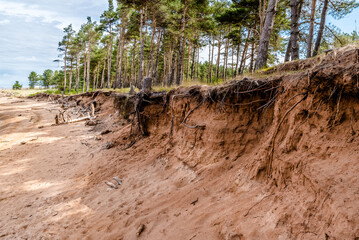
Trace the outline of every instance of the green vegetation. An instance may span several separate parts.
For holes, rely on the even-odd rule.
[[[14,85],[12,87],[13,90],[21,90],[22,89],[22,85],[18,82],[20,81],[16,81]]]
[[[92,91],[98,89],[113,89],[126,92],[131,85],[141,88],[143,77],[148,76],[153,78],[154,89],[167,90],[177,86],[196,83],[214,85],[244,74],[252,74],[259,69],[265,69],[264,73],[271,73],[273,65],[286,61],[308,58],[320,54],[323,50],[346,45],[358,41],[358,33],[344,34],[334,26],[326,24],[326,18],[328,14],[336,18],[342,18],[359,5],[355,0],[288,0],[282,1],[272,0],[117,0],[116,2],[108,0],[108,8],[100,17],[100,22],[93,21],[90,16],[77,32],[70,25],[64,29],[64,35],[58,46],[61,58],[54,61],[62,62],[64,68],[60,71],[47,70],[41,75],[31,72],[29,76],[29,87],[41,86],[46,88],[55,87],[69,94]],[[203,52],[209,53],[204,60]]]

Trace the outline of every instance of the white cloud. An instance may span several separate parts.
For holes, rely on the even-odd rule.
[[[5,0],[0,0],[0,13],[6,16],[15,17],[19,17],[23,18],[25,22],[34,22],[51,23],[55,23],[55,26],[61,30],[65,27],[72,23],[76,26],[80,26],[83,19],[79,19],[61,15],[57,12],[49,10],[43,9],[38,5],[34,4],[28,4],[16,2],[12,2]]]
[[[1,20],[0,23],[1,24],[6,24],[10,23],[10,20],[6,19],[5,20]]]
[[[14,58],[16,61],[29,62],[35,62],[39,60],[34,56],[28,57],[23,56],[19,56]]]

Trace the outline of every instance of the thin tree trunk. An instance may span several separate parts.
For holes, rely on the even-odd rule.
[[[214,54],[214,43],[215,39],[213,35],[212,42],[212,50],[211,54],[210,67],[210,80],[211,84],[213,82],[212,79],[213,64]]]
[[[177,51],[173,51],[172,61],[171,66],[171,71],[167,82],[167,86],[171,86],[173,84],[174,80],[175,73],[176,63]]]
[[[65,48],[64,63],[64,87],[63,85],[64,89],[63,91],[64,93],[66,92],[67,76],[67,65],[66,67],[67,63],[67,45]]]
[[[260,38],[260,42],[258,47],[258,51],[257,58],[255,66],[256,69],[259,69],[265,66],[267,61],[268,56],[268,52],[269,42],[273,27],[275,16],[276,13],[278,0],[269,0],[268,5],[265,22],[264,23],[263,30]]]
[[[320,46],[322,39],[325,26],[327,12],[328,8],[328,4],[329,0],[324,0],[323,10],[322,11],[321,20],[319,28],[317,37],[314,48],[313,52],[313,56],[316,56],[318,54]]]
[[[247,37],[245,43],[244,48],[242,53],[241,62],[239,70],[239,73],[237,74],[242,74],[244,70],[246,59],[247,52],[248,48],[250,35],[252,31],[251,29],[248,29]]]
[[[79,62],[79,54],[77,55],[76,66],[76,92],[79,93],[79,81],[80,77]]]
[[[109,26],[110,30],[110,44],[108,50],[108,71],[107,88],[110,89],[111,87],[111,78],[112,62],[112,55],[113,41],[112,30],[111,25]]]
[[[123,80],[124,78],[123,84],[124,88],[125,86],[129,86],[127,77],[128,71],[128,54],[125,55],[125,61],[124,72],[124,76]]]
[[[291,44],[292,44],[291,37],[290,38],[288,41],[286,52],[284,60],[284,62],[288,62],[290,60],[291,52],[291,47],[292,49]]]
[[[184,49],[185,40],[184,36],[186,24],[186,20],[187,4],[187,0],[184,0],[184,7],[182,21],[182,26],[180,40],[180,44],[178,56],[177,70],[176,85],[179,86],[182,82],[183,78],[182,71],[183,62],[184,54]]]
[[[235,74],[234,74],[236,78],[238,71],[239,58],[240,48],[240,44],[238,44],[237,49],[236,64],[235,70]]]
[[[309,32],[307,42],[307,58],[310,58],[312,55],[313,36],[314,30],[315,12],[316,8],[316,1],[318,0],[312,0],[311,14],[310,21]]]
[[[158,85],[159,82],[158,77],[158,66],[160,51],[161,44],[163,33],[162,29],[161,31],[160,29],[158,39],[157,38],[156,54],[156,58],[155,63],[152,69],[153,69],[151,74],[149,75],[152,76],[154,79],[155,77],[155,81]]]
[[[68,92],[70,95],[71,91],[72,82],[73,72],[73,68],[72,67],[73,61],[71,57],[70,65],[71,63],[70,68],[69,83],[69,88]]]
[[[124,45],[125,47],[125,38],[126,22],[127,22],[124,18],[122,21],[121,33],[119,45],[120,45],[121,53],[119,61],[119,72],[118,77],[116,80],[116,84],[117,88],[122,88],[123,86],[122,75],[123,63],[123,59],[125,50]]]
[[[85,90],[86,82],[87,66],[87,55],[86,48],[85,46],[84,55],[84,73],[83,80],[83,84],[82,89],[83,87],[82,91],[84,94]]]
[[[191,73],[191,80],[193,80],[194,74],[195,63],[195,59],[197,48],[197,44],[194,46],[192,58]]]
[[[107,56],[105,56],[104,61],[102,72],[101,81],[100,89],[103,89],[104,88],[105,80],[104,82],[105,76],[105,72],[107,60]]]
[[[153,64],[153,60],[154,54],[153,55],[154,49],[154,42],[156,30],[156,19],[154,19],[153,23],[152,32],[153,30],[151,40],[150,57],[150,59],[148,65],[148,67],[147,76],[151,76],[151,72],[152,68],[151,70]],[[159,31],[158,35],[162,34]]]
[[[254,70],[254,63],[255,43],[256,42],[252,41],[251,51],[251,55],[250,68],[250,69],[251,74]]]
[[[290,49],[291,53],[291,60],[294,60],[299,59],[299,20],[300,18],[303,1],[304,0],[292,0],[290,1],[291,7],[291,33],[290,37],[291,47]]]
[[[233,78],[234,74],[234,48],[232,45],[231,51],[232,49],[232,54],[231,57],[232,55],[231,69],[231,78]]]
[[[136,48],[136,46],[137,42],[135,37],[134,40],[133,49],[132,53],[131,70],[130,69],[131,75],[131,81],[132,85],[135,85],[136,81],[135,67],[134,63],[135,64]]]
[[[116,58],[116,70],[115,79],[116,79],[115,83],[113,87],[115,90],[117,87],[117,82],[119,71],[119,60],[121,48],[121,42],[122,30],[121,28],[121,33],[119,38],[118,39],[118,44]]]
[[[208,46],[209,48],[208,63],[207,78],[207,83],[210,83],[211,78],[210,77],[210,71],[211,65],[210,67],[211,53],[211,36],[209,36],[209,42]]]
[[[142,84],[143,75],[144,61],[144,45],[145,37],[143,33],[143,21],[145,9],[145,8],[146,3],[142,8],[140,14],[140,42],[141,46],[140,51],[140,61],[139,68],[140,66],[139,73],[139,86],[137,87],[141,88]]]
[[[228,58],[229,52],[229,38],[227,38],[225,48],[224,64],[224,68],[223,77],[224,81],[226,81],[227,75]]]
[[[197,69],[196,73],[197,71],[196,75],[197,81],[199,78],[199,73],[200,59],[199,61],[200,55],[200,51],[199,53],[200,49],[199,47],[197,50]]]
[[[91,49],[89,46],[89,51],[87,61],[88,61],[87,66],[87,79],[86,92],[89,92],[90,86],[90,71],[91,55]]]
[[[219,33],[218,40],[218,52],[217,56],[216,71],[216,77],[218,80],[219,76],[219,69],[220,63],[221,47],[221,33]]]

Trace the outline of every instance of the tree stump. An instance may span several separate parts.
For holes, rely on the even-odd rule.
[[[135,93],[134,87],[131,83],[130,88],[129,95],[134,95]]]
[[[151,77],[145,77],[143,81],[142,91],[145,92],[149,92],[151,91],[152,79]]]

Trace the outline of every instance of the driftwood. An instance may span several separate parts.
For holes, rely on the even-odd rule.
[[[110,182],[107,182],[106,180],[105,184],[112,188],[117,189],[118,189],[118,186]]]
[[[55,120],[55,125],[61,125],[65,124],[74,123],[87,120],[93,120],[94,118],[89,116],[76,119],[68,121],[65,121],[60,123],[58,120],[59,119],[58,115],[56,115]]]
[[[139,226],[137,231],[136,236],[139,237],[145,229],[145,225],[144,224],[140,224],[140,226]]]
[[[119,184],[117,185],[122,185],[122,183],[117,177],[113,177],[113,179]]]

